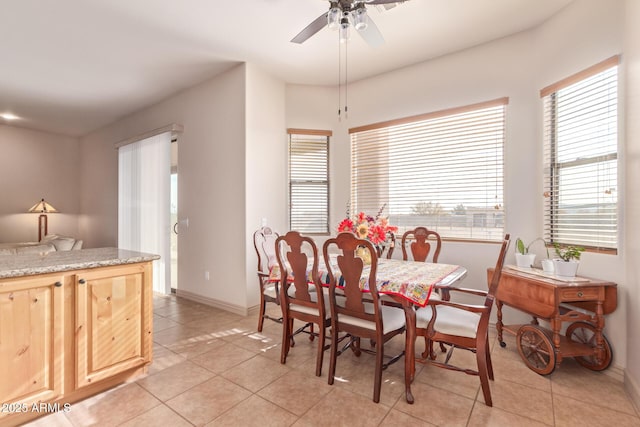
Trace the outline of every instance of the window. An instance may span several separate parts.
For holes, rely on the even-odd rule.
[[[416,226],[425,226],[438,232],[442,237],[464,239],[497,241],[503,239],[504,223],[503,194],[503,151],[505,136],[505,113],[508,97],[497,100],[351,129],[351,211],[375,215],[383,205],[391,224],[399,226],[400,232]]]
[[[617,79],[619,57],[616,56],[541,90],[544,112],[544,232],[546,240],[553,243],[580,245],[585,247],[606,250],[617,250],[617,175],[618,171],[617,138],[618,116]]]
[[[290,229],[305,233],[316,233],[329,234],[329,229],[329,137],[333,134],[329,131],[289,129],[289,199]]]

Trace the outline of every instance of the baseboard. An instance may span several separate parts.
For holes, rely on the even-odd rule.
[[[177,289],[176,294],[179,297],[183,298],[207,305],[227,311],[236,314],[244,316],[248,316],[252,310],[248,309],[247,307],[235,305],[229,303],[186,291],[185,290]]]
[[[602,371],[601,372],[605,375],[621,383],[625,382],[625,370],[623,367],[616,365],[611,365],[606,369]]]
[[[635,407],[636,411],[640,412],[640,385],[631,377],[625,373],[624,378],[624,387],[628,394]]]

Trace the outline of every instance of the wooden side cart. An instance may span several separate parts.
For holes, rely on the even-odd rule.
[[[606,369],[612,361],[612,352],[610,344],[602,332],[605,323],[604,316],[614,311],[617,305],[617,284],[585,277],[565,278],[553,276],[534,269],[520,269],[516,267],[504,266],[496,297],[498,339],[502,347],[506,346],[503,337],[503,330],[515,335],[519,353],[527,366],[536,373],[546,375],[551,374],[564,357],[574,357],[577,362],[589,369],[599,371]],[[518,325],[504,325],[502,319],[502,305],[506,305],[531,315],[533,319],[530,324]],[[538,319],[549,321],[551,329],[544,328],[539,324]],[[563,322],[570,322],[564,335],[560,335]],[[493,273],[493,269],[488,269],[489,281]]]

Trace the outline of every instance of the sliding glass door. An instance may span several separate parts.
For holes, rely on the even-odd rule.
[[[166,132],[118,148],[119,165],[118,198],[118,247],[121,248],[160,255],[160,260],[154,261],[153,281],[154,292],[166,294],[170,293],[171,287],[170,260],[170,235],[171,231],[170,216],[171,160],[170,148],[171,142],[171,132]]]

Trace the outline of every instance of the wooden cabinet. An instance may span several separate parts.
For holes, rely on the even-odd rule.
[[[151,262],[136,263],[6,279],[0,279],[0,403],[3,409],[0,413],[0,426],[14,425],[44,414],[31,411],[32,405],[43,403],[71,403],[113,386],[145,371],[152,358],[152,307]]]
[[[131,266],[87,271],[76,276],[76,334],[77,386],[81,387],[148,362],[151,358],[151,316],[146,310],[151,294],[150,287],[144,287],[144,277],[150,273],[144,269],[149,267],[138,263]]]
[[[61,366],[64,354],[63,339],[63,329],[65,277],[61,275],[49,275],[32,279],[20,279],[0,280],[0,403],[22,402],[23,406],[7,407],[5,412],[17,412],[35,402],[55,399],[63,393],[63,382]]]

